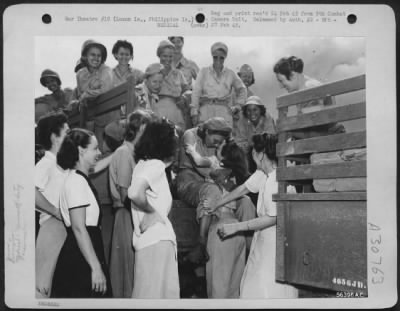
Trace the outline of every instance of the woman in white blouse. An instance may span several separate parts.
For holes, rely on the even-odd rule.
[[[174,125],[165,119],[160,121],[155,121],[148,124],[135,148],[135,157],[136,165],[133,172],[131,185],[128,190],[128,196],[133,203],[132,210],[132,216],[134,225],[133,242],[135,253],[134,282],[132,298],[180,298],[177,258],[176,237],[171,223],[167,217],[172,205],[172,198],[165,170],[174,161],[178,146],[178,137]]]
[[[97,140],[92,132],[82,129],[73,129],[66,136],[57,155],[57,162],[64,169],[68,171],[60,197],[60,209],[67,231],[67,237],[59,255],[54,275],[51,297],[58,298],[90,298],[111,297],[111,288],[108,273],[108,269],[105,262],[104,250],[100,226],[101,221],[100,204],[98,199],[97,192],[88,177],[89,172],[95,165],[100,154]]]
[[[255,230],[248,259],[242,278],[240,288],[240,298],[295,298],[299,295],[297,289],[286,284],[275,282],[276,231],[276,205],[272,200],[272,194],[278,193],[278,184],[276,180],[276,169],[277,165],[276,150],[276,146],[277,140],[276,135],[263,133],[253,136],[254,145],[252,153],[253,159],[257,166],[257,170],[247,181],[225,196],[217,203],[215,207],[207,207],[211,213],[220,207],[250,192],[258,193],[257,210],[257,218],[247,221],[236,223],[219,225],[218,233],[222,239],[240,232]],[[208,205],[207,201],[204,206]]]

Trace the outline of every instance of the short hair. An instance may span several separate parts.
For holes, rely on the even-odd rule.
[[[276,145],[278,141],[277,135],[275,134],[264,133],[260,134],[257,134],[252,137],[253,145],[253,149],[257,152],[262,152],[266,154],[269,159],[273,161],[277,161],[276,149]]]
[[[244,183],[250,175],[249,170],[246,154],[242,148],[240,148],[234,140],[230,140],[222,147],[221,154],[223,158],[221,161],[224,167],[232,170],[232,175],[235,177],[237,186]]]
[[[262,105],[254,105],[258,107],[259,107],[261,116],[265,116],[266,114],[266,107]],[[244,105],[242,108],[242,113],[245,118],[248,118],[247,111],[247,109],[249,105]]]
[[[291,76],[292,72],[302,73],[303,72],[304,64],[302,59],[296,57],[296,56],[292,56],[287,58],[282,58],[275,64],[273,69],[274,73],[284,75],[289,81]]]
[[[129,42],[125,40],[118,40],[114,45],[112,49],[112,53],[113,55],[117,54],[120,48],[124,48],[129,50],[132,56],[133,56],[133,45]]]
[[[144,160],[157,159],[163,161],[171,158],[175,156],[178,145],[178,139],[176,132],[175,125],[171,122],[164,118],[163,119],[150,122],[146,127],[141,137],[135,147],[135,161]]]
[[[134,140],[141,125],[144,124],[148,124],[151,120],[152,118],[150,114],[143,110],[137,110],[128,115],[128,120],[125,135],[125,139],[130,142]]]
[[[57,136],[59,136],[61,130],[67,122],[67,117],[63,112],[53,113],[47,114],[41,117],[37,123],[37,127],[38,143],[43,146],[44,150],[50,150],[52,146],[51,137],[53,133]]]
[[[57,155],[57,161],[58,165],[65,169],[73,169],[79,160],[79,151],[78,146],[81,146],[83,148],[87,148],[91,141],[91,138],[94,137],[94,133],[85,129],[79,128],[74,128],[67,134],[63,142]]]

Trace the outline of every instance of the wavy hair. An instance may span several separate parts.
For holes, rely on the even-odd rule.
[[[79,160],[79,150],[78,146],[81,146],[83,148],[87,148],[91,141],[91,138],[94,137],[94,133],[85,129],[78,128],[74,128],[67,134],[63,142],[57,155],[57,161],[58,165],[64,169],[73,169]]]

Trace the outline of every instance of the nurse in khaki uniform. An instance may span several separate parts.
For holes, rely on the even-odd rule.
[[[247,95],[246,88],[242,81],[233,70],[224,67],[224,62],[228,54],[228,48],[223,42],[217,42],[212,45],[211,52],[213,59],[213,63],[211,66],[202,68],[199,73],[193,88],[191,107],[191,115],[193,126],[203,122],[213,117],[221,117],[225,119],[232,128],[233,124],[233,115],[239,111],[241,106],[244,105]],[[232,92],[235,93],[235,101],[233,103]]]
[[[146,68],[144,76],[144,82],[136,86],[135,93],[137,98],[138,106],[142,109],[149,110],[154,112],[155,108],[159,100],[159,94],[163,83],[164,75],[164,65],[157,63],[153,63]]]
[[[164,77],[159,96],[159,101],[154,107],[154,111],[158,117],[165,117],[184,130],[186,129],[186,122],[184,116],[185,107],[187,104],[187,99],[191,94],[188,84],[182,72],[172,66],[173,57],[175,52],[175,46],[170,42],[165,40],[159,43],[157,50],[157,55],[160,59],[160,63],[164,66]]]
[[[233,133],[234,138],[237,143],[244,151],[249,152],[253,144],[252,137],[257,134],[267,133],[272,134],[276,134],[275,122],[271,116],[266,110],[266,108],[258,96],[251,96],[247,99],[246,103],[242,109],[242,115],[235,127]]]

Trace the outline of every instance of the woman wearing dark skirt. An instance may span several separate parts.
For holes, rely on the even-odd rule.
[[[92,298],[111,297],[111,288],[108,271],[105,261],[103,244],[100,227],[101,217],[97,193],[87,176],[90,169],[94,167],[100,154],[97,140],[92,132],[81,129],[74,129],[69,132],[64,141],[57,156],[58,164],[69,172],[60,196],[60,208],[67,231],[67,238],[61,250],[55,270],[51,297],[56,298]]]

